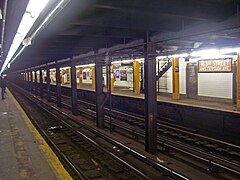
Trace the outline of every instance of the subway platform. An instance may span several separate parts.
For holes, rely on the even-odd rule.
[[[36,179],[41,180],[67,179],[71,179],[70,175],[67,172],[62,165],[57,157],[50,148],[45,141],[37,131],[20,106],[9,91],[5,95],[6,99],[0,101],[0,163],[0,180],[16,180],[29,179],[33,180]]]
[[[204,99],[198,98],[195,99],[187,98],[184,96],[180,96],[180,100],[173,100],[171,94],[167,95],[157,95],[157,101],[160,102],[178,105],[182,106],[193,107],[210,110],[223,112],[236,114],[240,115],[240,109],[237,108],[235,104],[234,104],[228,100],[223,101],[225,100],[220,101],[217,99],[214,100],[214,98],[207,100],[207,98]],[[114,89],[112,92],[113,95],[119,96],[123,96],[133,98],[138,98],[142,99],[144,98],[144,94],[143,93],[139,94],[134,94],[133,90],[125,88],[119,87],[114,87]],[[78,89],[80,89],[90,91],[94,91],[91,85],[89,84],[85,84],[80,87],[78,85]],[[62,86],[71,88],[70,87],[70,85],[62,85]],[[106,88],[104,88],[104,91],[106,91]]]

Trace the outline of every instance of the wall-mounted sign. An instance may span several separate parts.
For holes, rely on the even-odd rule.
[[[222,59],[206,60],[199,60],[198,63],[198,72],[202,73],[217,72],[232,72],[232,59],[230,58],[225,58],[227,59]]]
[[[175,72],[179,72],[179,66],[176,66],[175,68]]]

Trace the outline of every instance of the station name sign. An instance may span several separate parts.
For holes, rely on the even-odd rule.
[[[214,59],[208,60],[199,60],[198,63],[198,72],[202,73],[207,72],[205,73],[212,72],[232,72],[232,58],[228,58],[224,59],[216,59],[212,60]]]

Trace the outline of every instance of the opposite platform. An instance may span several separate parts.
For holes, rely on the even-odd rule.
[[[173,100],[171,95],[166,96],[162,95],[157,95],[157,101],[160,102],[179,105],[182,106],[194,107],[216,111],[227,112],[227,113],[240,114],[240,109],[237,108],[235,104],[228,102],[220,102],[212,100],[204,100],[200,98],[193,99],[184,97],[185,96],[181,96],[179,100]],[[116,87],[115,87],[113,91],[112,92],[113,95],[119,96],[123,96],[133,98],[137,98],[144,99],[144,95],[143,93],[139,94],[134,94],[133,90]],[[95,90],[94,91],[91,87],[91,85],[84,84],[81,88],[78,85],[78,89],[90,91],[94,92]],[[70,85],[61,85],[64,87],[70,88]],[[104,88],[104,91],[106,91],[106,88]]]
[[[71,179],[70,175],[67,172],[62,165],[57,157],[50,148],[45,141],[37,131],[13,96],[7,90],[6,99],[0,101],[0,168],[0,180],[25,179],[41,179],[45,180],[64,179]]]

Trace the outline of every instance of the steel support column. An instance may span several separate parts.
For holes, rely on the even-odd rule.
[[[25,88],[27,91],[28,87],[28,82],[29,76],[28,78],[28,73],[29,72],[25,71]]]
[[[74,115],[78,115],[77,100],[77,86],[76,71],[76,67],[75,63],[72,62],[71,67],[71,83],[72,99],[72,114]]]
[[[144,47],[144,79],[145,99],[145,150],[150,153],[156,153],[157,151],[157,126],[156,117],[157,109],[156,80],[156,60],[154,55],[152,54],[155,54],[155,48],[153,44],[149,45],[148,44],[148,36],[145,40]]]
[[[98,128],[103,128],[104,126],[104,102],[103,85],[103,76],[102,69],[103,59],[101,59],[96,56],[95,57],[95,77],[96,77],[95,81],[96,101],[96,123]]]
[[[143,93],[144,93],[144,82],[143,71],[144,67],[143,69],[143,64],[142,62],[140,66],[141,70],[141,77],[140,88],[140,92]]]
[[[160,77],[157,81],[157,95],[160,95]],[[158,59],[158,65],[157,63],[158,67],[158,72],[160,72],[160,59]]]
[[[237,102],[237,108],[240,108],[240,52],[238,53],[237,62],[237,99],[236,104]]]
[[[176,100],[180,99],[180,93],[179,78],[179,58],[173,58],[172,63],[172,80],[173,90],[172,97],[175,101]]]
[[[38,89],[37,78],[37,70],[35,70],[34,73],[34,93],[37,97],[38,93]]]
[[[232,65],[232,70],[233,70],[232,74],[233,72],[232,87],[232,103],[235,104],[236,104],[237,98],[237,63],[235,60]]]
[[[31,71],[29,71],[28,74],[28,91],[31,92]]]
[[[61,83],[60,68],[58,64],[56,67],[56,80],[57,94],[57,98],[56,96],[57,100],[57,105],[58,107],[62,107],[61,96]]]
[[[70,87],[71,85],[71,67],[70,69],[69,67],[68,72],[70,79]],[[64,83],[62,81],[62,77],[61,79],[61,83]]]
[[[50,103],[51,99],[51,92],[50,77],[50,70],[48,67],[46,70],[46,76],[47,90],[47,99]]]
[[[40,97],[43,98],[43,76],[41,68],[39,71],[40,71],[39,75],[40,77],[39,78],[40,82],[39,87],[40,85]]]
[[[33,73],[31,69],[30,74],[30,92],[33,93]]]
[[[114,85],[115,81],[114,72],[113,68],[114,70],[113,65],[110,64],[110,73],[111,83],[110,88],[111,92],[114,91]],[[110,63],[111,63],[111,62],[110,61]]]

